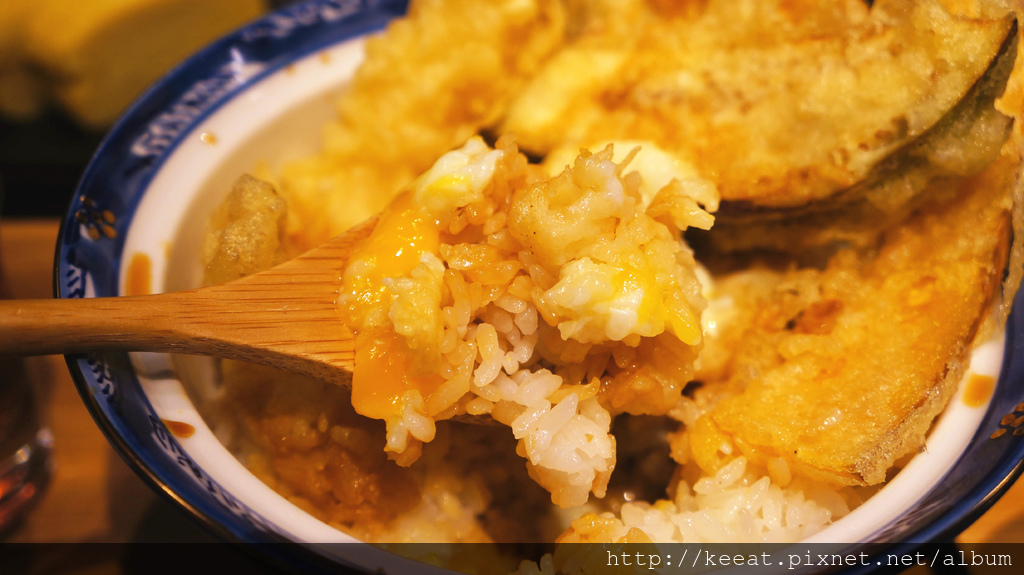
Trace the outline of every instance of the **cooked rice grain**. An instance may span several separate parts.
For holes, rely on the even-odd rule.
[[[384,295],[369,295],[359,286],[372,286],[379,243],[392,250],[389,238],[372,236],[355,254],[347,272],[342,308],[356,328],[368,333],[391,330],[405,339],[405,353],[417,357],[411,364],[446,380],[433,391],[409,390],[393,400],[402,407],[386,419],[390,457],[409,465],[429,432],[421,419],[487,414],[512,428],[531,476],[551,492],[553,502],[563,507],[583,505],[592,493],[603,497],[615,460],[615,441],[610,435],[611,409],[663,414],[672,409],[690,378],[700,331],[697,318],[703,306],[690,252],[678,238],[676,223],[658,223],[643,212],[638,177],[612,161],[612,147],[598,154],[585,153],[559,177],[547,180],[519,154],[510,139],[501,140],[494,150],[475,137],[463,147],[440,158],[382,218],[378,230],[424,229],[437,220],[437,252],[424,252],[415,268],[382,278]],[[664,370],[647,358],[674,348],[681,363]],[[359,307],[376,296],[380,304],[367,310]],[[428,216],[410,216],[412,205]],[[679,187],[672,184],[664,193],[677,194]]]

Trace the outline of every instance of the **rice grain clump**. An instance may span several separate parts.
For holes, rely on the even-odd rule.
[[[689,432],[715,403],[715,398],[699,397],[684,397],[670,416],[682,424],[669,438],[671,459],[678,465],[666,497],[651,501],[624,502],[617,512],[589,512],[573,520],[570,528],[560,536],[559,543],[639,543],[662,542],[701,543],[782,543],[802,540],[816,533],[834,521],[848,514],[868,494],[799,476],[782,457],[771,458],[764,466],[757,464],[739,450],[723,444],[723,465],[713,472],[705,471],[696,463]],[[570,545],[559,560],[566,563],[565,553],[584,555],[588,549]]]
[[[644,543],[649,542],[777,543],[799,541],[821,530],[834,519],[847,515],[849,506],[839,493],[801,478],[796,483],[781,485],[779,480],[750,468],[747,458],[740,456],[735,458],[713,475],[702,477],[691,485],[684,480],[676,485],[674,499],[652,502],[624,503],[618,515],[589,513],[573,521],[571,529],[561,537],[559,543],[608,542]],[[789,471],[781,467],[778,472],[784,475]]]
[[[613,416],[621,413],[663,415],[675,408],[693,374],[693,365],[702,337],[700,315],[705,306],[691,250],[678,238],[688,226],[709,226],[718,198],[705,181],[673,179],[646,202],[640,192],[641,174],[625,171],[632,154],[621,165],[612,161],[612,146],[594,154],[585,150],[558,177],[547,179],[504,137],[493,150],[475,136],[462,148],[446,154],[385,209],[372,235],[354,251],[346,270],[340,306],[346,320],[358,333],[352,403],[358,413],[387,422],[387,454],[402,466],[412,464],[435,435],[435,421],[462,415],[485,415],[511,428],[532,478],[551,492],[552,501],[562,507],[583,505],[591,492],[602,498],[615,464],[615,441],[609,432]]]

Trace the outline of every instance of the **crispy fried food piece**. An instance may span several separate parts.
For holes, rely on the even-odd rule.
[[[873,201],[885,203],[905,199],[905,187],[880,184],[905,177],[923,163],[943,173],[966,176],[990,162],[1006,134],[1010,121],[987,107],[976,106],[986,74],[1009,71],[1000,55],[1013,55],[1014,18],[972,19],[949,15],[935,0],[878,0],[870,10],[861,2],[766,2],[762,0],[709,0],[701,10],[672,11],[658,2],[646,11],[636,7],[607,21],[594,13],[590,31],[550,59],[513,104],[500,129],[516,133],[522,148],[541,155],[564,143],[585,145],[616,138],[648,139],[700,167],[718,185],[723,202],[720,214],[799,209],[841,195],[845,201],[871,193]],[[630,27],[647,31],[642,37],[617,30]]]
[[[850,204],[862,204],[858,214],[861,220],[873,219],[904,206],[935,177],[973,175],[992,162],[1009,133],[1013,121],[995,109],[994,102],[1003,93],[1015,60],[1017,48],[1017,22],[1012,16],[986,22],[986,49],[996,51],[983,53],[988,66],[970,85],[957,104],[946,110],[938,121],[923,130],[909,128],[903,131],[904,116],[896,116],[891,121],[898,135],[882,128],[875,132],[873,141],[860,141],[856,149],[839,148],[831,152],[844,162],[856,182],[848,187],[811,194],[805,203],[796,202],[796,198],[777,203],[769,198],[767,202],[753,192],[745,199],[731,198],[725,205],[724,217],[731,221],[744,220],[787,219],[804,214],[847,209]],[[906,116],[935,113],[938,102],[919,102],[906,111]],[[931,22],[918,17],[911,17],[913,26],[928,26]],[[947,82],[963,82],[970,77],[957,74]],[[793,182],[798,190],[804,184]]]
[[[563,0],[496,0],[488,3],[474,0],[418,0],[410,3],[408,17],[393,20],[384,32],[367,40],[366,57],[337,103],[338,118],[325,127],[322,153],[288,164],[281,173],[278,188],[293,207],[288,226],[289,239],[309,249],[381,211],[400,190],[432,165],[439,156],[458,146],[481,129],[498,122],[514,93],[561,42],[567,24]]]
[[[210,285],[223,283],[268,269],[283,262],[289,258],[283,242],[288,206],[271,185],[246,174],[238,178],[227,196],[211,216],[202,248],[201,257],[204,267],[204,285]]]
[[[878,484],[897,458],[921,448],[932,420],[943,409],[960,379],[972,339],[989,310],[1006,268],[1012,201],[1017,162],[1004,157],[977,176],[945,184],[932,197],[943,198],[921,208],[905,222],[886,231],[877,250],[843,250],[834,255],[824,270],[750,268],[723,278],[718,287],[737,301],[731,324],[707,339],[709,353],[701,367],[709,393],[721,393],[722,386],[736,394],[717,403],[690,431],[691,450],[702,468],[712,471],[723,461],[722,442],[730,442],[757,462],[780,456],[805,475],[844,484]],[[722,353],[722,346],[738,344],[735,354]]]
[[[931,198],[922,198],[919,194],[934,178],[971,175],[989,165],[999,153],[1000,147],[1010,134],[1013,120],[996,109],[995,102],[1003,94],[1018,51],[1017,25],[1014,21],[1011,31],[989,69],[959,104],[931,129],[879,163],[863,181],[832,196],[803,205],[782,209],[763,208],[735,202],[726,204],[717,224],[713,247],[719,251],[730,252],[754,249],[772,249],[796,254],[824,248],[836,242],[846,242],[864,248],[875,242],[880,232],[898,222]]]

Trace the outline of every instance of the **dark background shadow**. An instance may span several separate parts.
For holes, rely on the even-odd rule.
[[[63,216],[69,206],[78,182],[90,159],[102,141],[105,131],[83,129],[58,109],[52,108],[33,121],[21,122],[0,118],[0,213],[5,218],[34,218]],[[274,10],[298,0],[268,0],[267,4]]]

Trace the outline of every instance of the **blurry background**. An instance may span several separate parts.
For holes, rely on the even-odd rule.
[[[0,0],[0,194],[3,218],[58,216],[64,213],[87,162],[114,121],[142,90],[187,56],[213,40],[289,0]]]

